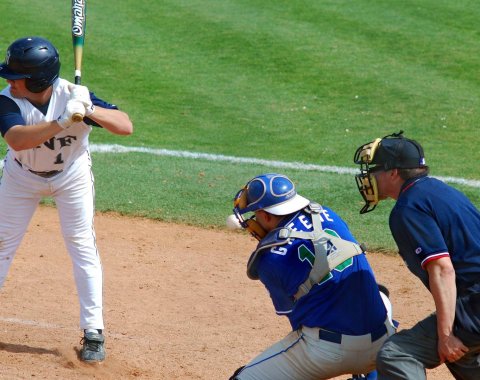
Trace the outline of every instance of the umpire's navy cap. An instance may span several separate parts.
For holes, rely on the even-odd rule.
[[[392,137],[383,138],[375,152],[371,162],[376,167],[381,167],[385,170],[395,169],[393,168],[407,169],[425,167],[426,165],[423,149],[419,143],[415,141],[404,137],[400,134],[398,134]]]

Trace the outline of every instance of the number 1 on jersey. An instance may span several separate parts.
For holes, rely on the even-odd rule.
[[[56,159],[54,163],[55,164],[63,164],[64,162],[62,158],[62,156],[60,152],[56,157]]]

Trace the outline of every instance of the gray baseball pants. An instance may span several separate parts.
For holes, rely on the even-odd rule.
[[[441,365],[437,347],[438,339],[436,314],[433,313],[410,329],[403,330],[389,337],[377,355],[377,364],[378,380],[426,380],[426,369],[434,368]],[[454,333],[471,350],[464,357],[453,363],[445,363],[456,380],[480,380],[480,336],[471,334],[460,330]]]
[[[386,321],[384,335],[373,341],[371,335],[355,336],[341,335],[341,343],[334,343],[319,338],[319,328],[312,328],[304,327],[299,330],[293,331],[279,342],[269,348],[250,362],[235,378],[239,380],[291,380],[295,379],[308,380],[318,380],[329,379],[342,374],[361,373],[367,373],[375,369],[375,360],[376,354],[389,335],[395,334],[395,327]]]

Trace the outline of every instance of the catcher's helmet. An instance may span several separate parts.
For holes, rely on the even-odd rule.
[[[244,214],[262,210],[274,215],[288,215],[304,208],[311,202],[297,193],[294,184],[288,177],[278,174],[270,173],[257,176],[250,180],[243,189],[238,192],[234,200],[234,207],[233,211],[243,228],[246,228],[254,236],[260,240],[265,235],[265,231],[261,231],[254,220],[255,215],[248,219],[244,218]]]
[[[48,88],[58,78],[60,69],[60,63],[58,51],[48,40],[40,37],[27,37],[16,40],[12,43],[7,50],[5,62],[0,65],[0,77],[11,80],[15,80],[25,78],[26,88],[30,91],[36,93],[40,92]]]

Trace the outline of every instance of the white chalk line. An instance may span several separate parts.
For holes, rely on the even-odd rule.
[[[229,156],[186,151],[181,151],[140,147],[130,147],[114,144],[90,144],[91,152],[102,153],[144,153],[165,156],[195,159],[204,159],[210,161],[214,161],[253,164],[270,167],[323,172],[329,173],[346,174],[352,175],[358,173],[357,169],[334,166],[309,164],[298,162],[289,162]],[[25,320],[14,318],[0,317],[0,321],[13,324],[30,326],[44,329],[63,330],[74,330],[77,328],[71,327],[67,327],[49,323],[31,320]],[[454,177],[449,177],[435,176],[439,179],[448,182],[460,184],[476,188],[480,188],[480,181]],[[124,334],[108,332],[110,336],[125,338]],[[3,160],[0,164],[3,167]]]
[[[162,156],[196,159],[202,159],[210,161],[228,162],[235,163],[254,164],[276,168],[301,170],[353,175],[359,173],[358,169],[335,166],[310,164],[299,162],[289,162],[230,156],[186,151],[182,151],[163,149],[158,149],[142,147],[129,147],[116,144],[90,144],[91,152],[102,153],[144,153]],[[436,178],[445,182],[458,184],[476,188],[480,188],[480,180],[475,180],[456,177],[434,176]]]
[[[72,330],[72,329],[65,327],[53,324],[31,320],[25,320],[9,317],[0,317],[0,321],[6,323],[23,325],[37,327],[47,329],[55,329]]]

